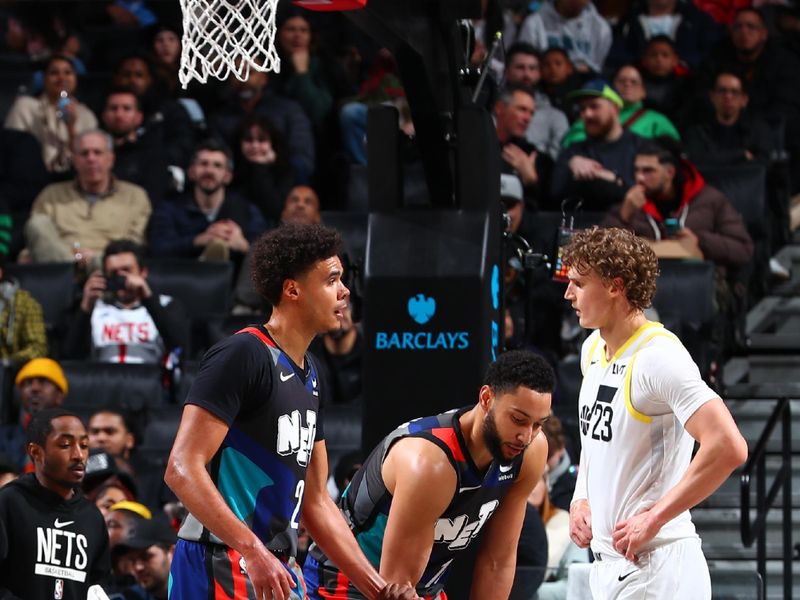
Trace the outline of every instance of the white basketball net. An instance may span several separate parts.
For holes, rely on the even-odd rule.
[[[193,78],[205,84],[210,76],[224,80],[231,74],[245,82],[251,70],[280,72],[280,61],[274,44],[275,32],[275,17],[278,0],[180,0],[183,17],[182,53],[179,74],[180,83],[184,89]]]

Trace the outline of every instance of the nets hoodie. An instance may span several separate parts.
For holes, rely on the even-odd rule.
[[[105,580],[110,572],[109,543],[105,522],[99,510],[77,491],[68,501],[40,484],[33,473],[23,476],[0,489],[0,600],[22,599],[27,600],[85,600],[90,586]]]

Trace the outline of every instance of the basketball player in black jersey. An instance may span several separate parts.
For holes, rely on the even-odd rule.
[[[397,428],[371,453],[342,496],[340,506],[366,556],[388,581],[414,584],[418,594],[426,600],[445,600],[444,584],[452,561],[471,544],[480,544],[470,595],[470,600],[503,600],[508,597],[514,578],[517,543],[524,518],[527,498],[543,474],[547,453],[546,437],[540,434],[542,425],[550,416],[554,373],[542,358],[529,352],[513,351],[503,354],[489,366],[476,405],[412,421]],[[356,600],[364,597],[322,548],[312,547],[303,569],[311,600]]]
[[[255,287],[274,308],[267,324],[246,328],[208,350],[188,397],[164,478],[190,512],[181,528],[172,564],[169,598],[178,600],[225,596],[253,600],[305,600],[303,575],[295,560],[299,516],[313,538],[342,568],[367,597],[382,600],[416,600],[413,587],[386,583],[364,556],[325,487],[328,471],[322,414],[319,409],[320,387],[315,364],[305,352],[315,335],[338,327],[349,293],[341,280],[342,268],[338,255],[341,243],[338,233],[320,225],[285,225],[264,235],[253,248],[252,273]]]

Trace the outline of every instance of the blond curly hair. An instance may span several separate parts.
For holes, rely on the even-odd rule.
[[[564,265],[575,268],[582,276],[592,270],[603,280],[609,283],[618,278],[622,281],[625,297],[634,309],[643,310],[650,307],[656,290],[656,281],[659,274],[658,260],[652,248],[643,240],[629,230],[618,228],[601,228],[594,226],[575,235],[564,251],[563,259]]]

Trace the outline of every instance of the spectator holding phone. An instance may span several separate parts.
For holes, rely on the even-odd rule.
[[[626,228],[649,240],[657,256],[664,258],[698,258],[711,261],[722,269],[743,267],[752,258],[753,244],[741,217],[723,193],[706,183],[696,167],[686,159],[665,139],[660,142],[646,141],[637,149],[634,165],[635,184],[629,188],[622,203],[611,208],[603,222],[604,226]]]
[[[104,252],[101,271],[95,271],[87,278],[79,306],[70,324],[65,343],[64,354],[71,358],[90,358],[102,362],[159,364],[166,355],[177,348],[185,348],[188,340],[188,323],[183,309],[174,298],[152,292],[147,280],[147,269],[143,263],[143,249],[137,244],[128,240],[116,240],[109,243]]]
[[[90,109],[76,99],[77,77],[72,59],[64,55],[54,54],[46,63],[44,73],[44,92],[39,98],[23,95],[18,96],[8,113],[4,127],[25,131],[36,137],[42,147],[42,158],[48,171],[58,173],[67,173],[72,166],[72,155],[73,145],[77,134],[97,128],[97,119]]]

